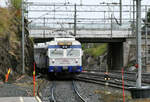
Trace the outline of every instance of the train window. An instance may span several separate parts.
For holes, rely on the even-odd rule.
[[[64,55],[64,51],[63,50],[53,49],[55,50],[50,50],[50,57],[63,57]]]
[[[67,56],[70,57],[80,57],[80,50],[78,49],[68,49],[67,52]]]

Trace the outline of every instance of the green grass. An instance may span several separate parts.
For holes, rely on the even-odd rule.
[[[106,52],[107,50],[107,44],[100,44],[102,45],[97,45],[93,48],[85,49],[85,51],[84,52],[89,54],[95,57],[100,56]]]

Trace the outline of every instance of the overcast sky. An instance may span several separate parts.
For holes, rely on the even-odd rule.
[[[99,4],[101,2],[109,2],[107,3],[115,2],[119,2],[119,0],[26,0],[26,1],[33,2],[53,2],[62,3],[66,1],[66,2],[70,2],[74,4],[75,3],[80,4],[81,1],[82,1],[83,4]],[[142,5],[150,5],[150,0],[142,0]],[[129,4],[134,0],[121,0],[123,1],[123,5]],[[8,0],[0,0],[0,6],[4,6],[6,1]]]
[[[35,2],[39,1],[40,3],[40,1],[45,2],[63,2],[67,1],[65,2],[77,3],[78,4],[82,1],[83,4],[99,4],[101,2],[109,2],[107,3],[115,2],[119,2],[119,0],[27,0],[30,1],[37,1]],[[130,4],[130,2],[134,1],[132,0],[122,0],[124,5],[126,4]],[[146,4],[150,4],[150,0],[142,0],[142,4],[145,5]]]
[[[88,5],[93,4],[97,4],[97,5],[104,2],[107,3],[113,3],[111,2],[119,3],[119,0],[29,0],[25,0],[23,1],[34,2],[42,2],[57,3],[63,3],[68,2],[72,4],[80,4],[81,2],[82,1],[83,6],[85,4],[90,4]],[[78,17],[86,17],[84,18],[89,17],[94,17],[96,18],[101,16],[99,15],[103,16],[104,14],[93,13],[89,13],[83,14],[85,13],[79,14],[78,12]],[[37,17],[37,18],[46,13],[37,13],[29,12],[29,17]],[[131,5],[133,4],[133,0],[122,0],[123,4],[123,5],[127,5],[131,4]],[[123,13],[123,18],[131,18],[132,16],[133,15],[129,13],[127,14],[128,13]],[[142,5],[150,5],[150,0],[142,0]],[[4,6],[3,7],[5,6],[5,2],[8,0],[0,0],[0,6]],[[106,18],[110,18],[111,17],[110,13],[106,13]],[[119,18],[119,13],[116,13],[114,14],[115,18]],[[142,14],[142,18],[145,18],[145,14]],[[47,16],[49,16],[48,14]],[[103,11],[103,8],[102,9]],[[38,20],[37,21],[38,23]]]
[[[39,1],[40,3],[40,1],[47,2],[63,2],[67,1],[65,2],[77,3],[78,4],[82,1],[83,4],[99,4],[101,2],[109,2],[107,3],[115,2],[119,2],[119,0],[27,0],[30,1],[37,1],[35,2]],[[122,0],[124,5],[126,4],[130,4],[130,2],[134,1],[132,0]],[[145,5],[146,4],[150,4],[150,0],[142,0],[142,4]]]

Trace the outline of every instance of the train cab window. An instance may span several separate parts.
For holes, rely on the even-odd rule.
[[[64,55],[64,51],[63,50],[55,49],[54,50],[50,50],[50,57],[63,57]]]
[[[67,56],[70,57],[80,57],[81,54],[79,49],[68,49],[67,52]]]

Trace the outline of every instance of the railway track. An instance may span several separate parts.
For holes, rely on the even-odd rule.
[[[94,70],[85,70],[85,72],[89,72],[89,73],[93,72],[104,73],[106,71]],[[130,74],[132,75],[136,75],[137,73],[138,72],[134,72],[124,71],[124,75],[125,74],[131,75]],[[123,72],[116,70],[109,70],[109,74],[110,73],[114,74],[112,73],[118,73],[119,74]],[[142,76],[146,77],[149,76],[150,78],[150,73],[146,72],[147,73],[142,73]]]
[[[59,90],[59,87],[57,87],[61,85],[61,83],[53,81],[52,82],[48,82],[47,87],[46,86],[44,94],[42,98],[42,102],[62,102],[64,101],[60,101],[60,98],[61,100],[64,93],[63,92],[59,92],[59,94],[62,94],[62,96],[59,96],[57,91]],[[70,84],[70,80],[69,83],[70,86],[71,84],[71,88],[72,87],[70,91],[72,91],[71,95],[74,96],[72,95],[76,95],[74,97],[78,96],[77,97],[79,98],[75,98],[73,102],[87,102],[80,94],[76,85],[76,82],[73,80]],[[64,102],[69,102],[67,100],[69,99],[66,99]],[[72,97],[68,97],[66,98],[71,98]],[[68,84],[68,82],[65,83]],[[76,99],[78,100],[75,100]]]
[[[135,82],[137,78],[136,73],[132,73],[128,72],[130,73],[127,72],[125,73],[124,74],[124,80],[126,81],[130,81]],[[104,77],[104,72],[96,72],[92,71],[90,72],[84,72],[80,74],[82,74],[89,75],[97,77]],[[115,79],[122,80],[122,73],[120,72],[110,72],[109,74],[110,78]],[[144,85],[150,84],[150,80],[149,80],[150,78],[150,74],[146,73],[147,74],[142,74],[142,83],[144,83]]]
[[[74,91],[78,96],[80,98],[81,102],[88,102],[80,95],[75,82],[73,79],[72,83]]]
[[[113,81],[105,81],[105,80],[101,78],[97,79],[98,78],[93,78],[85,76],[79,76],[74,79],[77,80],[86,82],[95,83],[93,84],[107,85],[108,83],[108,87],[109,86],[117,88],[120,88],[121,90],[122,86],[122,83],[121,82]],[[131,87],[133,86],[129,84],[125,84],[124,87],[127,91],[129,88],[130,87]]]
[[[105,85],[109,83],[109,86],[117,88],[122,88],[122,74],[117,72],[118,73],[109,73],[110,79],[111,80],[104,80],[104,75],[106,75],[102,72],[97,72],[99,73],[95,72],[84,72],[82,73],[76,77],[75,76],[75,80],[83,81],[92,83],[97,84]],[[124,74],[124,87],[127,91],[130,87],[134,87],[136,83],[136,76],[132,74],[126,74],[128,73]],[[143,81],[143,85],[145,85],[145,86],[149,84],[150,82],[150,80],[147,78],[150,77],[148,74],[142,74],[146,76],[143,77],[142,83]],[[148,79],[145,79],[146,78]]]
[[[55,82],[53,82],[51,88],[51,97],[50,102],[57,102],[54,96],[55,84]]]
[[[44,91],[45,95],[43,97],[42,102],[74,102],[87,102],[86,99],[84,99],[78,90],[76,83],[77,83],[76,80],[84,82],[87,82],[97,84],[106,85],[108,86],[122,89],[122,77],[121,73],[109,73],[110,79],[111,80],[104,80],[104,73],[102,72],[84,72],[74,77],[73,81],[49,81],[47,85],[46,84],[45,93]],[[124,76],[124,87],[127,91],[129,88],[130,87],[134,87],[136,83],[135,83],[136,81],[133,74],[129,74],[125,73]],[[142,80],[145,82],[150,83],[150,80],[146,79],[148,80]],[[149,75],[147,74],[143,77],[145,78],[147,77],[148,79]],[[61,85],[65,86],[66,89],[64,90]],[[73,101],[70,100],[74,99],[73,100]],[[65,93],[63,92],[66,91]],[[65,97],[64,99],[62,98]]]

